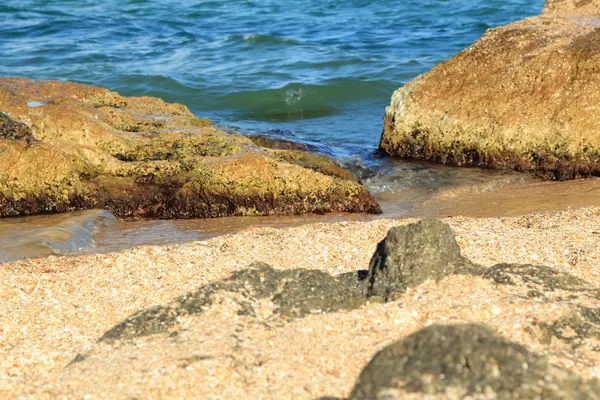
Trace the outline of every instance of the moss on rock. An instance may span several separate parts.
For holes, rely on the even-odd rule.
[[[28,139],[32,138],[32,134],[30,128],[26,124],[12,120],[9,116],[5,114],[0,112],[0,139],[11,139],[15,140],[20,139]]]

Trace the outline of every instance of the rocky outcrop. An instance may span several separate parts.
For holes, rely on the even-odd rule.
[[[599,296],[596,290],[585,281],[549,267],[542,266],[511,264],[499,264],[486,269],[462,256],[451,227],[439,220],[429,219],[413,224],[392,228],[384,240],[379,243],[370,263],[369,270],[360,270],[334,277],[322,271],[301,269],[287,270],[277,270],[264,263],[257,263],[234,273],[226,279],[208,284],[165,305],[157,305],[137,312],[112,328],[101,337],[100,341],[132,338],[161,333],[173,333],[181,320],[199,315],[210,309],[217,298],[227,298],[229,303],[234,304],[237,315],[256,317],[262,303],[267,302],[272,305],[267,317],[270,321],[279,320],[294,320],[311,314],[355,309],[369,302],[388,302],[429,280],[439,281],[449,276],[457,274],[477,275],[502,285],[518,285],[527,287],[531,296],[543,295],[557,290],[573,292],[572,296],[584,295]]]
[[[542,15],[567,16],[577,17],[578,16],[596,16],[600,15],[600,4],[595,0],[546,0]]]
[[[559,180],[600,175],[600,91],[600,77],[596,67],[600,61],[600,31],[596,23],[600,8],[596,1],[548,0],[542,15],[489,30],[478,40],[466,49],[400,88],[393,94],[390,106],[386,108],[380,148],[390,155],[431,161],[445,164],[515,169],[530,172],[543,178]]]
[[[93,208],[105,208],[122,217],[175,218],[216,217],[230,215],[257,215],[338,212],[380,212],[379,206],[364,187],[351,175],[326,157],[292,150],[260,148],[248,138],[216,129],[209,120],[197,118],[183,105],[166,103],[159,99],[148,97],[124,97],[104,89],[74,83],[7,78],[0,78],[0,217]]]
[[[458,398],[533,399],[537,398],[552,399],[570,399],[598,398],[599,383],[595,380],[585,381],[572,372],[552,365],[543,357],[531,353],[521,346],[496,335],[493,331],[483,325],[467,324],[463,325],[431,325],[379,351],[361,373],[348,399],[392,399],[415,398]]]

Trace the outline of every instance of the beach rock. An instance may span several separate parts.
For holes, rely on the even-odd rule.
[[[390,106],[386,108],[383,133],[378,147],[390,155],[454,165],[506,168],[530,172],[542,178],[560,180],[600,175],[600,91],[600,77],[596,67],[600,61],[600,31],[596,25],[600,7],[597,1],[549,0],[540,16],[529,18],[489,30],[478,40],[466,49],[400,88],[393,94]]]
[[[564,315],[552,321],[537,322],[533,320],[531,332],[543,344],[552,344],[553,340],[562,342],[574,349],[587,345],[595,351],[600,351],[600,308],[588,306],[600,299],[600,289],[584,280],[550,267],[537,265],[523,264],[498,264],[486,270],[483,276],[499,284],[523,286],[529,290],[527,296],[536,299],[541,302],[556,303],[569,307],[570,311]],[[535,333],[538,329],[540,334]]]
[[[504,339],[485,326],[474,324],[459,325],[433,325],[420,330],[378,352],[361,373],[349,397],[350,400],[367,399],[376,399],[435,398],[444,398],[547,399],[598,399],[600,385],[596,380],[585,381],[572,372],[549,364],[546,358],[533,354],[520,345]]]
[[[541,265],[521,264],[508,264],[504,263],[495,265],[485,270],[484,277],[500,284],[519,285],[524,285],[533,290],[541,292],[560,290],[573,291],[577,292],[584,291],[595,291],[592,285],[584,280],[563,272],[551,267]]]
[[[600,322],[600,308],[594,307],[587,307],[579,305],[575,307],[571,313],[551,322],[543,322],[535,324],[541,329],[542,334],[539,340],[545,344],[551,344],[554,338],[569,345],[574,349],[578,349],[583,346],[587,345],[593,348],[594,351],[600,352]]]
[[[262,300],[273,304],[269,317],[283,318],[289,320],[303,317],[312,313],[330,312],[347,309],[355,309],[366,303],[366,299],[357,289],[356,281],[335,278],[324,272],[316,270],[295,269],[291,270],[277,270],[264,263],[256,263],[247,268],[233,273],[229,278],[203,286],[196,291],[184,295],[169,304],[156,306],[137,312],[106,332],[98,341],[126,339],[168,332],[178,324],[179,319],[203,313],[210,308],[219,296],[233,302],[236,306],[238,315],[257,316],[256,308]]]
[[[400,293],[408,289],[419,285],[429,279],[440,280],[449,275],[461,273],[470,273],[479,274],[483,271],[482,267],[476,265],[461,255],[452,230],[448,225],[436,219],[427,219],[414,224],[391,228],[385,239],[378,244],[376,251],[371,259],[366,284],[367,295],[380,297],[386,300],[392,299],[395,293]]]
[[[337,212],[381,212],[379,206],[366,189],[353,176],[327,157],[289,149],[271,149],[257,146],[249,138],[215,128],[209,120],[195,117],[184,105],[166,103],[159,99],[148,97],[124,97],[108,90],[69,82],[38,81],[16,78],[0,78],[0,217],[104,207],[120,217],[140,218],[198,218],[234,215],[271,215]]]

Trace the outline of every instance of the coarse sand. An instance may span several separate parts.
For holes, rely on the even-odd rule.
[[[279,269],[298,268],[320,269],[333,275],[367,268],[375,247],[391,227],[417,221],[413,219],[358,222],[320,223],[288,228],[253,228],[208,240],[175,245],[137,247],[113,253],[39,259],[0,264],[0,398],[164,398],[315,399],[321,396],[347,397],[361,369],[379,349],[431,323],[481,322],[490,326],[500,334],[534,352],[546,355],[552,363],[573,370],[585,378],[600,377],[600,333],[575,346],[557,338],[546,340],[539,327],[569,314],[575,304],[600,310],[600,300],[591,296],[568,301],[568,293],[552,292],[543,299],[528,295],[528,287],[500,285],[475,276],[451,276],[439,282],[428,281],[387,304],[368,304],[356,310],[314,315],[290,322],[272,316],[272,304],[262,304],[256,317],[239,316],[234,303],[225,294],[206,312],[182,322],[177,335],[153,335],[125,341],[95,343],[112,326],[138,310],[163,303],[207,283],[220,279],[259,260]],[[551,213],[542,213],[516,217],[490,218],[453,217],[444,219],[454,230],[462,253],[473,261],[488,266],[502,262],[548,265],[600,286],[600,208],[587,208]],[[69,364],[77,355],[80,362]]]

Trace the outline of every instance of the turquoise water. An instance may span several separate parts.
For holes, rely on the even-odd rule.
[[[3,0],[0,5],[0,75],[79,81],[116,90],[126,95],[150,95],[186,104],[198,115],[208,117],[219,123],[313,144],[326,152],[339,156],[359,155],[366,159],[376,149],[381,130],[381,119],[392,92],[404,83],[467,46],[488,28],[539,13],[544,0],[492,0],[475,2],[468,0],[374,1],[358,0],[255,0],[193,1],[177,0]]]

